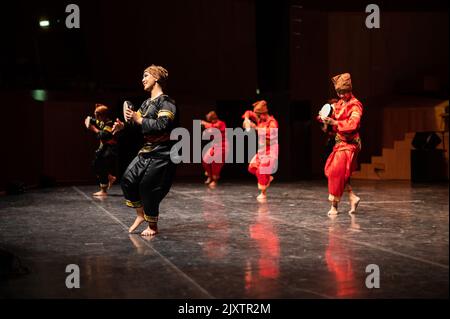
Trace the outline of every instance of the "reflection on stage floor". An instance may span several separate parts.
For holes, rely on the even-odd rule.
[[[357,215],[346,214],[349,208],[346,197],[340,208],[341,214],[334,218],[328,218],[327,188],[324,181],[307,181],[296,183],[274,183],[269,192],[268,201],[261,203],[256,201],[257,185],[245,183],[225,183],[212,190],[201,184],[177,183],[162,203],[158,236],[146,239],[139,235],[144,225],[134,234],[127,234],[128,226],[134,221],[134,210],[125,207],[120,186],[114,186],[106,199],[92,198],[96,186],[75,186],[31,191],[22,195],[0,197],[0,249],[1,255],[0,297],[6,298],[279,298],[448,298],[449,209],[448,184],[418,185],[402,182],[354,182],[354,189],[362,199]],[[66,267],[70,264],[78,265],[80,272],[80,289],[66,288]],[[379,270],[379,288],[368,288],[365,281],[373,272],[366,272],[367,266],[375,264]]]

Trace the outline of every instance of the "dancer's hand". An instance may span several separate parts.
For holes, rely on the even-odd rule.
[[[125,110],[124,115],[126,121],[129,122],[132,118],[133,110],[132,110],[128,108],[128,109]]]
[[[138,124],[142,124],[142,118],[139,113],[132,111],[134,110],[128,109],[125,112],[125,117],[127,121],[131,121]]]
[[[256,125],[251,121],[247,118],[246,118],[243,123],[243,128],[247,129],[254,128]]]
[[[89,129],[91,124],[90,123],[90,116],[87,116],[84,121],[85,126],[88,130]]]
[[[334,126],[338,125],[337,121],[331,118],[327,117],[323,119],[323,122],[328,125],[332,125]]]
[[[114,135],[118,132],[122,130],[124,127],[125,126],[123,122],[122,122],[117,118],[113,126],[112,130],[112,134]]]

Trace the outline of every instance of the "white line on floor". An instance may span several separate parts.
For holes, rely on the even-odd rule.
[[[395,255],[403,257],[417,261],[431,265],[446,269],[449,269],[448,265],[443,264],[431,261],[418,257],[413,256],[382,247],[368,243],[355,240],[347,238],[342,236],[331,234],[327,231],[323,231],[321,230],[303,226],[293,223],[284,221],[278,218],[269,216],[271,219],[284,224],[292,226],[304,228],[313,231],[326,234],[332,237],[350,242],[354,244],[361,245],[385,252]]]
[[[420,200],[405,200],[401,201],[361,201],[361,204],[390,204],[407,203],[423,203],[426,201]]]
[[[139,236],[140,240],[152,250],[170,267],[179,275],[185,279],[197,288],[206,298],[211,299],[215,298],[205,289],[201,286],[193,279],[188,275],[181,270],[157,250],[149,243]],[[128,227],[121,221],[102,206],[95,202],[92,198],[88,196],[76,186],[71,187],[78,193],[96,206],[105,213],[112,219],[122,226],[125,231],[128,231]]]

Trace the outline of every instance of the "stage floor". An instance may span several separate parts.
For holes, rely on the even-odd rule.
[[[5,298],[448,298],[449,211],[448,184],[418,185],[402,182],[354,182],[354,189],[362,199],[357,216],[349,216],[347,197],[340,207],[341,214],[331,220],[326,214],[328,208],[326,182],[275,183],[270,189],[268,203],[257,203],[257,185],[225,183],[211,191],[202,184],[176,183],[162,204],[159,224],[160,234],[150,239],[127,233],[128,226],[134,221],[135,211],[124,206],[121,188],[115,184],[107,199],[99,200],[90,196],[96,186],[74,186],[32,191],[22,195],[0,197],[0,250],[12,253],[18,258],[10,265],[2,265],[3,269],[22,272],[0,276],[0,297]],[[68,275],[65,271],[68,264],[77,264],[80,270],[80,289],[67,289],[65,282]],[[380,287],[369,289],[366,285],[366,266],[376,264],[380,272]]]

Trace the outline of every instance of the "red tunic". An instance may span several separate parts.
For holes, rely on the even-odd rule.
[[[278,143],[278,123],[273,116],[266,116],[263,120],[258,120],[255,114],[251,111],[247,111],[243,116],[243,118],[247,117],[256,123],[256,129],[258,133],[258,152],[252,159],[249,165],[248,170],[257,177],[259,189],[264,190],[269,186],[271,179],[271,175],[275,173],[278,167],[278,154],[279,150]]]
[[[218,142],[214,139],[214,143],[205,153],[202,159],[202,163],[205,170],[205,175],[213,177],[217,180],[220,176],[220,173],[225,161],[228,150],[228,142],[226,136],[226,124],[222,121],[218,120],[214,123],[204,122],[204,126],[206,130],[210,130],[214,128],[219,130],[222,138],[220,142]],[[221,157],[221,161],[216,161],[214,157]],[[221,151],[221,156],[216,154]]]
[[[342,195],[352,173],[357,168],[357,156],[361,148],[361,141],[359,135],[360,122],[363,111],[362,104],[352,95],[351,99],[347,102],[341,99],[335,105],[334,113],[331,117],[336,120],[338,125],[333,127],[336,134],[336,144],[326,163],[324,171],[326,176],[328,177],[329,199],[338,201]]]

